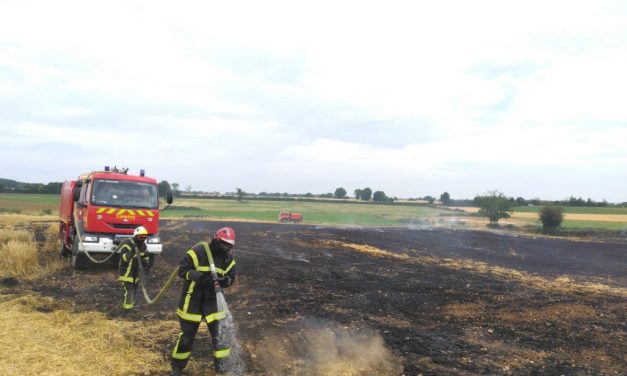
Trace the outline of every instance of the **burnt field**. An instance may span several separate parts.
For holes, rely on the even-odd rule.
[[[238,236],[235,254],[239,275],[235,285],[225,294],[237,326],[245,374],[310,375],[320,374],[465,375],[480,374],[503,375],[603,375],[626,374],[627,244],[616,242],[577,241],[522,237],[485,232],[444,229],[374,228],[339,228],[273,224],[164,221],[161,232],[166,246],[147,283],[152,294],[156,293],[187,249],[226,223],[234,228]],[[100,311],[118,320],[143,321],[147,326],[153,321],[176,321],[175,310],[182,283],[178,280],[164,298],[152,307],[140,301],[137,312],[125,316],[121,311],[121,290],[117,283],[116,268],[108,264],[74,272],[68,267],[56,275],[22,285],[63,302],[77,311]],[[192,357],[205,373],[210,355],[210,342],[204,327],[200,332]],[[173,347],[176,329],[155,334],[154,345],[167,360]],[[189,374],[202,374],[192,366]]]

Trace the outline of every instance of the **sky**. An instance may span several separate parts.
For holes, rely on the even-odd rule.
[[[471,198],[496,189],[508,196],[557,200],[573,196],[613,202],[627,202],[627,1],[317,1],[109,1],[105,2],[2,0],[0,4],[0,178],[43,183],[73,179],[83,172],[101,169],[106,165],[129,167],[132,174],[144,168],[149,176],[195,190],[227,192],[240,188],[247,192],[329,193],[342,186],[349,192],[366,187],[400,198],[435,196],[448,192],[453,199]]]

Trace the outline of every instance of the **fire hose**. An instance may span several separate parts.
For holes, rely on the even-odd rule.
[[[85,248],[79,228],[77,219],[76,214],[76,208],[74,208],[73,213],[74,225],[76,232],[77,237],[78,235],[80,247],[84,250],[83,251],[90,261],[91,261],[97,264],[101,264],[106,262],[110,260],[116,253],[117,253],[118,249],[117,247],[110,255],[105,258],[101,260],[97,260],[92,256],[89,253]],[[76,257],[78,257],[78,248],[76,251],[77,253]]]
[[[145,274],[143,265],[137,249],[136,250],[136,254],[138,262],[140,277],[140,284],[144,298],[149,305],[156,303],[171,286],[176,278],[179,267],[177,266],[173,271],[164,285],[155,297],[151,299],[144,284],[145,278]],[[101,264],[108,261],[118,252],[119,248],[117,248],[108,256],[102,260],[98,260],[91,256],[84,246],[82,241],[82,237],[78,226],[78,222],[76,218],[76,211],[75,208],[73,212],[76,234],[78,236],[80,245],[89,260],[97,264]]]
[[[144,298],[148,305],[151,305],[159,301],[163,295],[172,285],[176,278],[180,266],[176,266],[166,281],[164,285],[154,298],[151,299],[149,295],[145,286],[145,273],[143,264],[142,259],[139,254],[139,251],[136,247],[135,254],[138,262],[138,266],[140,277],[140,283],[142,291]]]

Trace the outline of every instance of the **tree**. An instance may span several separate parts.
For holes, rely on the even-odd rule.
[[[236,188],[236,191],[237,201],[241,203],[242,201],[243,203],[243,198],[245,194],[245,192],[240,188]]]
[[[490,222],[490,225],[496,225],[501,218],[509,218],[511,211],[511,203],[508,198],[498,191],[490,191],[484,196],[476,196],[474,201],[480,208],[479,215],[489,218]]]
[[[340,199],[346,198],[347,191],[344,188],[340,187],[336,189],[334,193],[334,197]]]
[[[354,192],[355,197],[358,201],[361,198],[362,190],[360,189],[355,189]]]
[[[186,187],[185,185],[185,190],[187,193],[191,193],[192,189],[192,186],[191,185],[187,185]]]
[[[540,209],[539,214],[539,219],[541,222],[543,227],[543,231],[552,231],[556,229],[560,226],[564,219],[563,212],[563,208],[558,206],[546,205]]]
[[[177,197],[180,196],[179,183],[172,183],[171,186],[173,195]]]
[[[373,201],[377,202],[381,202],[388,201],[388,199],[384,192],[382,191],[375,191],[373,195]]]
[[[440,197],[440,201],[445,205],[449,205],[450,201],[450,196],[448,192],[444,192]]]
[[[165,181],[161,181],[158,185],[159,196],[163,198],[164,197],[166,197],[167,192],[170,191],[171,191],[171,187],[169,183],[168,182],[164,180]]]
[[[368,187],[361,190],[361,194],[360,196],[361,200],[365,201],[369,201],[372,197],[372,190]]]

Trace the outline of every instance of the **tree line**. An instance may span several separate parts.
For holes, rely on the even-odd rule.
[[[51,182],[46,184],[38,183],[27,183],[19,182],[14,180],[6,179],[0,179],[0,192],[5,193],[31,193],[54,194],[60,194],[63,182]]]
[[[613,204],[605,200],[597,201],[587,198],[571,196],[563,200],[543,200],[538,198],[528,199],[521,197],[507,197],[503,195],[503,198],[509,202],[510,206],[548,206],[603,207],[627,207],[627,202]],[[0,193],[27,193],[60,194],[63,182],[50,182],[46,184],[38,183],[26,183],[13,180],[0,178]],[[237,188],[235,192],[229,192],[224,195],[237,197],[250,196],[285,198],[300,198],[349,199],[347,189],[338,186],[333,193],[324,193],[320,194],[306,193],[292,194],[285,192],[264,192],[256,193],[244,192],[241,188]],[[399,200],[395,197],[389,197],[381,190],[374,191],[369,187],[361,189],[354,189],[353,194],[355,199],[363,201],[384,202],[392,202]],[[179,183],[172,183],[165,180],[158,183],[160,197],[165,197],[167,191],[171,190],[175,196],[198,194],[206,194],[206,192],[198,191],[192,191],[192,187],[188,185],[182,191]],[[477,195],[472,199],[453,199],[447,191],[439,195],[439,201],[445,206],[480,206],[481,196]],[[425,201],[433,205],[438,199],[433,196],[428,195],[421,197],[409,198],[408,201]],[[214,195],[221,195],[217,191]]]

